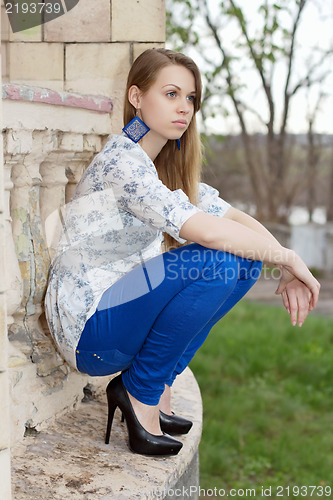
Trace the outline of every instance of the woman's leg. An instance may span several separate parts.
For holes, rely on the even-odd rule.
[[[253,285],[260,275],[261,263],[243,259],[230,254],[225,254],[227,259],[217,262],[215,254],[207,253],[204,269],[199,279],[185,287],[170,301],[157,317],[146,339],[145,343],[128,370],[123,376],[124,385],[131,394],[146,404],[157,404],[166,384],[170,385],[174,379],[176,374],[184,370],[190,360],[204,341],[213,325],[235,305]],[[187,272],[191,269],[189,265]]]
[[[262,263],[258,261],[250,261],[246,259],[238,259],[242,262],[241,267],[240,277],[233,291],[220,308],[193,340],[180,358],[172,376],[167,382],[168,387],[172,385],[177,375],[179,375],[188,365],[197,351],[202,346],[208,335],[212,327],[234,307],[239,302],[255,283],[260,276],[262,268]]]
[[[229,253],[207,249],[196,244],[192,244],[161,255],[136,268],[118,281],[105,293],[95,314],[88,321],[78,346],[77,360],[79,370],[95,375],[105,375],[128,368],[122,377],[127,391],[144,404],[153,405],[157,404],[167,381],[172,378],[178,364],[197,336],[215,316],[236,288],[240,277],[242,260]],[[157,275],[161,273],[161,262],[165,279],[154,282]]]

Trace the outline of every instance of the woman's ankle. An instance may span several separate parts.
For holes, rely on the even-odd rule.
[[[165,389],[160,399],[159,408],[162,412],[168,415],[172,415],[171,406],[171,387],[167,385],[165,385]]]

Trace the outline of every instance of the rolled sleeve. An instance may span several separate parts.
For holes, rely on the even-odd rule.
[[[204,183],[199,183],[199,198],[198,207],[205,212],[215,216],[223,217],[231,206],[231,205],[220,197],[218,190]]]

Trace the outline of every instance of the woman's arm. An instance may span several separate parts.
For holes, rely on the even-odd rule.
[[[309,289],[305,286],[303,282],[298,279],[285,268],[287,267],[279,266],[281,273],[280,282],[275,294],[281,294],[283,303],[291,318],[291,321],[294,326],[297,322],[300,327],[304,322],[308,314],[314,307],[312,296]],[[277,242],[276,238],[259,222],[249,215],[233,207],[232,206],[224,216],[238,222],[268,237],[273,241]]]
[[[253,230],[279,244],[278,240],[258,221],[248,214],[244,212],[233,207],[229,207],[231,208],[225,213],[224,217],[239,223]]]
[[[226,215],[223,217],[217,217],[201,212],[190,217],[183,225],[180,231],[180,236],[185,239],[198,243],[205,247],[223,250],[248,259],[259,260],[276,265],[290,265],[295,258],[295,254],[292,250],[282,247],[276,239],[272,237],[269,232],[259,231],[244,224],[232,219]]]
[[[279,293],[283,292],[291,281],[296,278],[307,286],[311,294],[311,302],[312,308],[316,306],[318,300],[320,285],[299,256],[293,251],[282,246],[259,222],[243,213],[237,214],[238,220],[242,219],[245,223],[239,222],[227,215],[231,211],[231,217],[236,215],[231,207],[224,217],[217,217],[201,212],[193,215],[181,226],[180,237],[195,242],[209,248],[226,251],[245,258],[264,261],[270,264],[283,266],[290,273],[291,279],[287,280],[285,272],[283,283],[281,281],[278,289]]]

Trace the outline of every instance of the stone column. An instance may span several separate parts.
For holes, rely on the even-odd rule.
[[[75,155],[75,157],[68,165],[66,169],[66,174],[68,179],[68,183],[66,187],[66,202],[68,203],[71,199],[74,194],[77,185],[89,163],[93,156],[102,149],[102,142],[100,136],[91,134],[87,134],[82,136],[82,153],[79,155]],[[75,134],[71,134],[72,137]]]
[[[53,258],[55,248],[59,234],[60,224],[59,208],[65,203],[65,194],[66,186],[68,182],[65,165],[68,159],[58,152],[52,152],[41,165],[40,170],[42,181],[40,192],[40,206],[42,223],[46,237],[46,243],[49,254],[50,260]]]
[[[28,316],[40,311],[40,304],[45,287],[48,264],[48,260],[45,252],[44,237],[41,229],[39,207],[39,189],[41,182],[41,177],[39,173],[39,166],[46,154],[42,149],[37,153],[37,148],[42,146],[35,136],[33,147],[32,132],[22,130],[18,132],[10,131],[13,139],[13,147],[8,141],[7,148],[7,153],[12,155],[11,161],[15,163],[12,168],[12,179],[14,184],[11,197],[11,208],[13,237],[23,280],[23,295],[20,312]],[[15,154],[19,149],[21,154]]]
[[[67,133],[58,135],[57,149],[51,152],[42,164],[40,170],[42,181],[40,193],[40,207],[42,224],[46,237],[46,242],[50,259],[52,259],[61,227],[59,208],[70,201],[74,193],[77,184],[82,176],[85,169],[93,155],[91,148],[87,148],[87,144],[82,134]]]
[[[11,180],[11,173],[13,164],[9,160],[6,164],[4,168],[5,205],[4,220],[4,224],[6,265],[4,271],[6,287],[7,315],[7,322],[10,326],[14,321],[13,315],[20,307],[23,291],[23,286],[20,268],[18,262],[16,254],[12,231],[12,219],[10,213],[10,195],[13,187],[13,183]]]
[[[12,178],[14,186],[12,190],[11,202],[12,226],[15,246],[23,281],[23,295],[20,308],[15,317],[15,322],[11,329],[13,339],[17,338],[21,340],[23,348],[36,365],[38,376],[45,376],[51,373],[64,363],[56,354],[52,341],[45,333],[43,325],[40,321],[40,317],[43,311],[42,304],[45,292],[50,261],[40,214],[40,189],[42,182],[42,177],[39,171],[41,164],[54,148],[54,135],[48,131],[29,131],[21,130],[15,133],[11,130],[11,136],[15,138],[11,152],[10,149],[10,142],[7,146],[16,162],[12,169]],[[16,151],[24,152],[24,156],[14,155]]]

